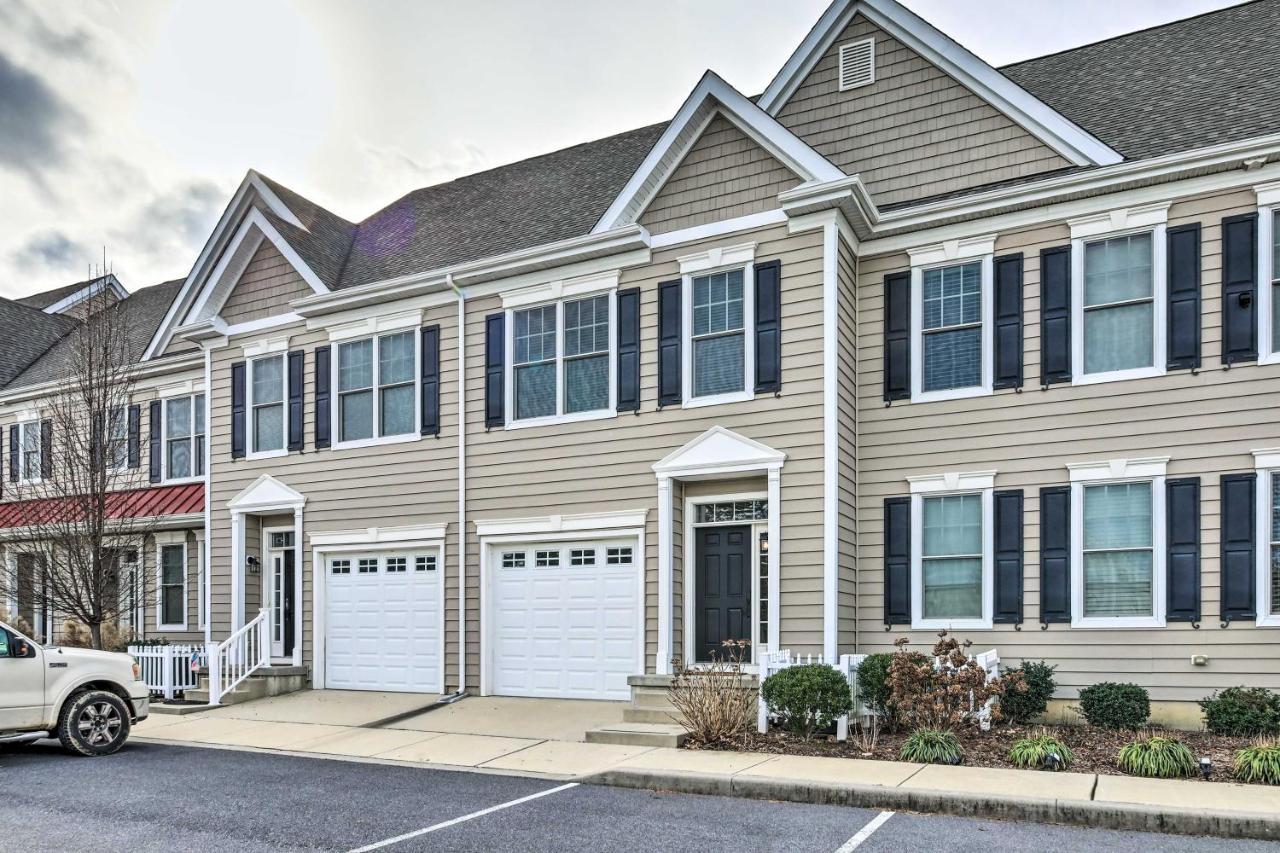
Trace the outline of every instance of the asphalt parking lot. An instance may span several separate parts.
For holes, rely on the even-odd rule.
[[[219,851],[386,850],[390,852],[498,850],[545,851],[924,851],[1053,850],[1057,853],[1076,851],[1274,851],[1277,845],[905,814],[885,815],[869,810],[615,789],[521,777],[134,742],[117,755],[102,759],[72,758],[50,743],[0,749],[0,851]]]

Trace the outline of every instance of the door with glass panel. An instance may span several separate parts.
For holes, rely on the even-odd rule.
[[[292,530],[263,531],[268,547],[265,560],[266,568],[263,574],[263,600],[266,604],[270,628],[271,654],[272,658],[284,658],[292,656],[295,644],[295,620],[296,592],[294,534]]]

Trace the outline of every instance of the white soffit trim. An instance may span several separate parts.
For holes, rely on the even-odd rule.
[[[367,337],[377,334],[407,330],[421,326],[424,313],[422,309],[413,309],[392,314],[372,316],[328,326],[330,341],[350,340]],[[308,328],[314,328],[309,321]]]
[[[1082,463],[1068,463],[1067,467],[1070,473],[1071,482],[1103,481],[1147,478],[1165,475],[1170,456],[1128,459],[1116,459]]]
[[[992,105],[1075,165],[1105,165],[1122,162],[1121,155],[1000,73],[945,34],[894,0],[835,0],[775,77],[759,100],[759,106],[771,115],[777,115],[812,69],[826,53],[855,16],[859,14],[925,58]]]
[[[749,242],[729,247],[715,247],[703,252],[683,256],[678,258],[681,274],[686,275],[724,267],[743,266],[754,261],[757,243]]]
[[[908,250],[912,266],[927,266],[936,264],[980,258],[994,254],[996,234],[976,237],[950,240],[940,243]]]
[[[1072,239],[1080,239],[1129,230],[1153,227],[1167,223],[1171,202],[1165,201],[1141,206],[1118,209],[1067,220]]]
[[[708,71],[687,98],[653,148],[594,228],[592,233],[601,233],[636,221],[701,134],[717,111],[805,181],[828,182],[844,177],[844,173],[712,71]]]
[[[384,527],[374,527],[356,530],[312,533],[308,537],[312,547],[321,548],[336,546],[384,545],[391,546],[412,542],[432,542],[444,539],[447,528],[447,524],[425,524],[419,525]]]
[[[229,501],[225,506],[233,512],[246,512],[269,508],[300,508],[307,502],[305,496],[268,474],[263,474]]]
[[[262,356],[287,352],[290,338],[286,335],[261,338],[245,344],[242,348],[244,358],[256,358]]]
[[[508,536],[536,536],[565,533],[580,533],[587,534],[596,532],[623,529],[644,528],[648,509],[637,510],[508,519],[478,520],[474,522],[477,535],[481,537]]]
[[[119,300],[128,297],[128,292],[112,273],[108,273],[106,276],[93,280],[89,284],[58,301],[42,309],[45,314],[58,314],[100,293],[109,286]]]
[[[906,478],[910,485],[910,494],[922,494],[943,492],[976,491],[994,488],[995,470],[969,472],[950,472],[934,475],[910,476]]]
[[[1280,448],[1266,448],[1252,451],[1255,461],[1255,470],[1261,471],[1266,470],[1280,469]]]
[[[1257,202],[1259,206],[1275,207],[1280,205],[1280,181],[1256,185],[1253,188],[1257,196]]]
[[[659,477],[677,477],[767,469],[780,469],[785,461],[786,454],[718,425],[712,427],[651,467]]]
[[[562,280],[546,282],[503,293],[502,304],[504,308],[512,308],[609,291],[618,289],[622,271],[615,269],[600,273]]]

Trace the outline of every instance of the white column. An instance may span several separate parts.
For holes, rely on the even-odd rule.
[[[292,656],[292,662],[294,666],[302,666],[303,624],[302,612],[303,602],[303,552],[302,547],[303,525],[303,509],[300,505],[294,509],[294,546],[295,566],[294,623],[293,627],[295,638]]]
[[[673,645],[672,620],[673,616],[673,518],[672,485],[670,478],[658,476],[658,632],[655,671],[659,674],[670,674]]]
[[[244,625],[245,579],[245,544],[244,517],[242,513],[233,511],[231,517],[232,524],[231,537],[232,542],[230,571],[231,577],[231,633],[237,630]]]
[[[837,414],[838,398],[837,332],[838,274],[838,242],[837,227],[834,220],[824,227],[823,301],[824,305],[824,419],[823,530],[823,653],[826,661],[836,663],[838,648],[838,594],[839,572],[838,528],[839,515],[838,466],[839,459]]]
[[[780,483],[780,468],[770,468],[768,474],[768,531],[769,541],[768,564],[768,593],[769,601],[768,624],[769,639],[765,651],[776,652],[780,647],[779,629],[780,595],[780,554],[781,550],[780,521],[782,513]]]

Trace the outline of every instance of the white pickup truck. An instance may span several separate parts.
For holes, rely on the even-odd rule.
[[[149,712],[149,689],[140,679],[140,666],[127,654],[77,648],[43,647],[4,623],[0,623],[0,744],[33,741],[56,734],[64,748],[76,755],[96,756],[113,754],[124,745],[133,723],[146,718]]]

